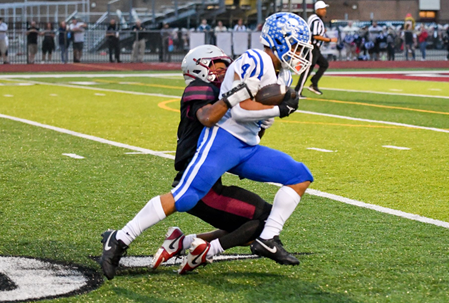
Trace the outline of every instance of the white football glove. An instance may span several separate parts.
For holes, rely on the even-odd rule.
[[[233,82],[232,89],[223,95],[222,100],[227,104],[228,108],[231,108],[243,101],[249,99],[254,99],[254,97],[259,90],[260,82],[257,78],[249,78],[243,82],[237,80]]]
[[[274,118],[269,118],[265,120],[264,120],[261,125],[261,128],[266,129],[270,128],[273,124],[274,122]]]

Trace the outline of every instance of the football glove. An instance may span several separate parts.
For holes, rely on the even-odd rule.
[[[286,93],[282,102],[278,105],[280,114],[279,117],[282,118],[287,117],[292,113],[296,111],[298,107],[299,97],[300,95],[295,92],[291,89],[289,89]],[[294,94],[296,95],[292,96],[292,92],[296,93]]]

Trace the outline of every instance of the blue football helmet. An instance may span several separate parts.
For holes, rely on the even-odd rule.
[[[300,17],[292,13],[286,12],[280,12],[272,15],[267,18],[262,30],[261,37],[262,44],[270,48],[283,65],[289,68],[298,75],[307,70],[311,64],[311,56],[309,54],[313,48],[312,44],[310,43],[311,35],[308,24]]]

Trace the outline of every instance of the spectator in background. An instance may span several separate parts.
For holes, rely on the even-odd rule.
[[[424,24],[421,24],[420,29],[418,35],[418,40],[419,46],[421,53],[422,57],[421,61],[425,61],[426,59],[426,51],[428,34],[427,30],[425,28]]]
[[[243,19],[241,18],[239,19],[238,20],[238,21],[236,25],[235,25],[233,30],[236,31],[246,31],[246,27],[247,26],[243,25]]]
[[[205,44],[212,44],[210,40],[211,40],[211,38],[210,33],[212,29],[211,28],[209,24],[208,24],[206,19],[202,19],[202,21],[200,25],[198,26],[197,31],[201,32],[205,32]]]
[[[8,47],[7,34],[8,27],[6,23],[3,22],[3,18],[0,18],[0,55],[2,56],[4,65],[9,63],[7,56]]]
[[[76,18],[72,19],[72,23],[70,26],[70,31],[72,32],[73,36],[73,50],[74,58],[73,62],[75,63],[79,63],[83,53],[84,39],[84,32],[87,27],[87,25],[82,22],[78,22],[78,21]]]
[[[448,53],[446,59],[447,62],[449,59],[449,25],[446,31],[446,33],[444,37],[444,38],[446,45]]]
[[[164,62],[171,62],[171,51],[172,53],[174,47],[173,44],[172,33],[172,29],[170,29],[169,25],[170,24],[164,23],[161,31],[162,45],[163,54],[162,55],[162,61]]]
[[[69,42],[67,34],[67,32],[68,34],[66,22],[62,21],[58,29],[58,42],[61,54],[61,61],[65,64],[67,63],[68,59],[68,48]]]
[[[120,48],[119,31],[118,27],[116,23],[115,19],[111,19],[106,31],[106,35],[108,43],[109,56],[109,60],[112,64],[113,63],[116,59],[117,63],[121,63],[120,58]],[[115,60],[113,58],[113,53],[115,56]]]
[[[257,25],[255,31],[261,32],[263,27],[264,23],[261,23]]]
[[[379,51],[380,53],[379,46],[379,42],[377,39],[380,34],[381,34],[382,30],[382,29],[379,25],[378,27],[377,21],[373,21],[372,25],[370,26],[368,30],[369,34],[369,41],[373,43],[374,45],[370,50],[369,48],[369,53],[372,57],[372,59],[376,61],[379,60]]]
[[[416,35],[414,34],[410,24],[406,24],[404,30],[402,34],[403,35],[405,55],[407,62],[409,59],[409,52],[412,56],[413,60],[415,60],[415,53],[414,49],[416,44]]]
[[[39,29],[36,25],[36,21],[31,21],[30,25],[27,29],[26,36],[27,34],[27,40],[28,60],[28,64],[34,64],[35,60],[35,55],[37,54],[38,48],[37,44],[38,42]]]
[[[355,42],[358,37],[357,33],[359,29],[358,27],[354,26],[352,21],[349,21],[347,26],[343,28],[344,37],[343,40],[344,47],[346,51],[346,56],[348,61],[356,60],[357,58],[356,50],[357,48],[356,42]]]
[[[131,28],[134,34],[134,39],[131,62],[135,62],[142,63],[145,51],[146,44],[146,40],[144,35],[143,32],[145,30],[142,26],[140,20],[137,20],[135,25]]]
[[[197,31],[200,31],[209,32],[211,29],[210,25],[208,24],[206,19],[202,19],[202,21],[200,25],[198,26]]]
[[[55,49],[55,43],[54,41],[55,33],[51,22],[48,22],[45,29],[39,34],[44,36],[44,38],[42,44],[42,63],[49,62],[51,61],[52,57],[52,53]],[[48,52],[48,62],[46,56]]]
[[[227,27],[223,25],[223,22],[222,21],[218,21],[217,25],[214,30],[216,32],[225,32],[227,31]]]
[[[395,41],[396,37],[393,29],[390,27],[387,32],[386,40],[387,42],[387,55],[388,61],[395,61]]]

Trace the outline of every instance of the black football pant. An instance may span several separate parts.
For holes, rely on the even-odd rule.
[[[302,73],[299,78],[298,82],[295,88],[296,91],[302,90],[303,81],[306,82],[315,65],[318,64],[319,68],[315,75],[311,78],[312,85],[314,86],[318,86],[318,83],[320,79],[329,66],[329,64],[326,58],[321,54],[320,49],[321,48],[315,47],[314,47],[311,53],[312,53],[312,63],[310,67],[308,72]],[[304,80],[304,76],[305,78],[306,76],[305,81]]]
[[[118,63],[120,60],[120,41],[119,43],[118,39],[115,39],[111,41],[108,41],[109,54],[109,58],[110,62],[114,62],[113,57],[113,53],[115,56],[115,58]]]
[[[219,238],[220,243],[223,249],[244,245],[258,237],[265,226],[265,222],[271,211],[272,205],[268,203],[256,194],[242,188],[235,186],[223,186],[220,178],[206,196],[201,199],[194,208],[188,211],[188,213],[195,216],[217,228],[228,232],[229,233]]]

